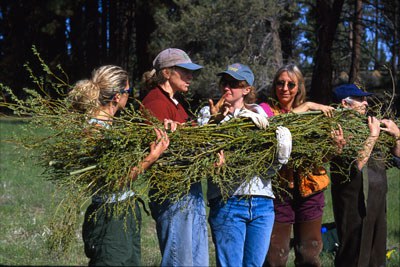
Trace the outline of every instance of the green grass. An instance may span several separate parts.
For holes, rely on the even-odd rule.
[[[0,212],[1,216],[0,225],[0,264],[5,265],[87,265],[88,261],[84,254],[80,226],[76,230],[76,240],[73,245],[72,251],[62,258],[58,258],[50,254],[46,247],[46,240],[49,235],[49,221],[54,213],[58,197],[54,196],[55,188],[51,182],[45,180],[42,175],[43,169],[37,166],[32,158],[33,152],[22,148],[12,142],[13,134],[19,134],[24,122],[0,119]],[[399,266],[400,260],[399,250],[400,244],[400,209],[399,204],[400,172],[397,168],[388,170],[389,182],[388,205],[388,248],[397,247],[397,251],[392,254],[387,266]],[[153,266],[159,264],[161,257],[158,247],[154,220],[143,212],[142,237],[142,261],[144,266]],[[326,205],[323,222],[333,222],[333,216],[331,206],[330,191],[326,190]],[[324,266],[332,266],[333,255],[323,253],[321,257]],[[210,252],[210,264],[215,266],[214,247],[209,236]],[[289,266],[293,266],[293,252],[291,252]],[[30,134],[40,134],[40,132],[33,132]],[[80,213],[82,219],[84,210]]]

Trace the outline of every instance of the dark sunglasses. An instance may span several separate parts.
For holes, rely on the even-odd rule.
[[[281,81],[277,81],[276,84],[279,87],[284,87],[285,85],[286,83],[289,89],[293,89],[296,85],[296,83],[283,81],[284,80],[279,80]]]
[[[122,94],[126,93],[130,95],[132,93],[133,89],[134,88],[130,87],[127,89],[121,89],[120,92]]]
[[[133,90],[133,88],[131,87],[127,89],[121,89],[118,93],[122,94],[126,94],[131,95],[131,94]],[[117,93],[115,94],[113,94],[112,97],[111,95],[109,99],[112,100]]]
[[[241,84],[240,86],[240,81],[234,80],[221,80],[220,84],[222,87],[237,88],[242,88]]]

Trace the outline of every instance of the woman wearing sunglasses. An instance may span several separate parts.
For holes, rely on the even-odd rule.
[[[137,201],[134,207],[130,207],[124,215],[118,215],[112,214],[118,202],[125,201],[129,198],[134,197],[134,192],[127,188],[121,188],[120,192],[112,193],[96,192],[92,198],[92,202],[86,210],[82,233],[86,257],[90,258],[89,265],[94,266],[141,266],[141,253],[140,234],[141,214]],[[130,91],[128,80],[128,73],[120,67],[111,65],[106,65],[94,70],[90,79],[78,81],[69,93],[69,99],[73,108],[87,114],[90,118],[88,123],[98,127],[111,128],[115,113],[124,108],[128,100]],[[162,130],[156,129],[157,140],[150,145],[150,152],[144,160],[130,170],[129,175],[125,178],[134,181],[139,174],[151,166],[169,146],[169,140],[167,134]]]
[[[308,179],[308,176],[292,169],[288,169],[285,165],[279,172],[281,178],[280,185],[289,192],[292,196],[281,190],[279,192],[280,196],[274,199],[275,219],[270,245],[265,265],[270,266],[286,266],[290,248],[291,230],[293,225],[294,231],[295,264],[299,266],[320,266],[320,262],[319,255],[322,249],[321,225],[324,203],[324,194],[323,190],[329,181],[326,171],[321,167],[316,167],[312,175],[325,183],[321,190],[312,192],[306,188],[300,187],[304,185],[298,181],[301,179]],[[272,101],[269,103],[261,103],[260,105],[268,115],[269,117],[285,113],[294,112],[296,113],[311,110],[319,110],[328,116],[332,116],[333,107],[323,105],[311,102],[305,102],[306,93],[303,75],[297,66],[293,65],[287,65],[280,68],[277,72],[273,80],[272,87]],[[343,137],[342,131],[339,127],[339,131]],[[301,192],[308,192],[307,194]]]
[[[268,250],[270,237],[274,220],[273,200],[274,196],[270,179],[254,172],[249,180],[242,177],[237,177],[238,184],[232,188],[227,199],[223,199],[220,187],[209,180],[207,195],[210,211],[208,220],[211,228],[213,241],[215,246],[217,266],[262,266]],[[250,118],[260,129],[268,126],[267,116],[260,106],[255,104],[256,94],[254,84],[254,76],[249,67],[239,63],[231,64],[225,71],[216,75],[220,76],[219,87],[223,96],[214,106],[213,100],[209,100],[209,106],[202,107],[198,121],[201,126],[210,122],[223,123],[237,117],[243,117]],[[291,149],[291,136],[287,128],[281,127],[277,131],[279,143],[283,153],[278,153],[279,164],[287,162]],[[220,151],[220,161],[217,166],[225,163],[223,151]]]

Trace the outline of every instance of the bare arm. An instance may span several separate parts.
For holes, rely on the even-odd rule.
[[[368,117],[368,125],[370,130],[370,134],[367,138],[364,143],[363,149],[359,151],[359,156],[357,159],[356,163],[359,170],[361,170],[365,165],[368,161],[370,157],[372,151],[379,136],[380,132],[380,122],[377,118],[369,116]]]
[[[168,136],[165,131],[155,128],[156,134],[157,136],[156,141],[151,143],[150,146],[150,152],[143,161],[140,162],[139,165],[132,168],[129,176],[130,176],[131,181],[137,180],[136,179],[138,175],[139,175],[149,168],[162,154],[168,147],[169,145],[169,140]]]
[[[381,130],[386,132],[392,136],[396,138],[396,142],[394,147],[392,149],[393,156],[400,157],[400,130],[398,126],[396,125],[394,121],[386,119],[384,119],[380,121],[382,122],[380,123],[384,124],[384,127],[381,127]]]
[[[292,112],[297,113],[304,112],[312,110],[318,110],[323,112],[326,116],[331,117],[333,116],[334,107],[333,107],[326,105],[319,104],[314,102],[308,102],[305,102],[292,110]]]
[[[228,114],[230,106],[231,106],[230,103],[226,102],[225,99],[225,93],[219,100],[215,105],[212,99],[209,99],[209,103],[211,116],[210,121],[218,123],[225,118],[226,115]]]

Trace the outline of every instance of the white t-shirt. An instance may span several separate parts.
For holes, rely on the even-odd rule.
[[[264,196],[272,198],[275,198],[272,188],[271,179],[269,178],[264,178],[256,175],[249,181],[245,181],[231,194],[239,196],[246,195],[253,195]],[[205,106],[200,110],[198,119],[197,120],[199,125],[204,125],[208,123],[211,117],[210,108],[209,106]],[[208,186],[207,196],[209,200],[210,199],[220,196],[221,194],[220,190],[217,185],[209,181]],[[267,117],[267,115],[264,111],[260,106],[256,104],[246,105],[247,109],[260,115]],[[240,110],[236,109],[233,114],[228,114],[220,123],[226,122],[235,117],[240,117]],[[276,171],[271,170],[270,174],[273,175]]]

